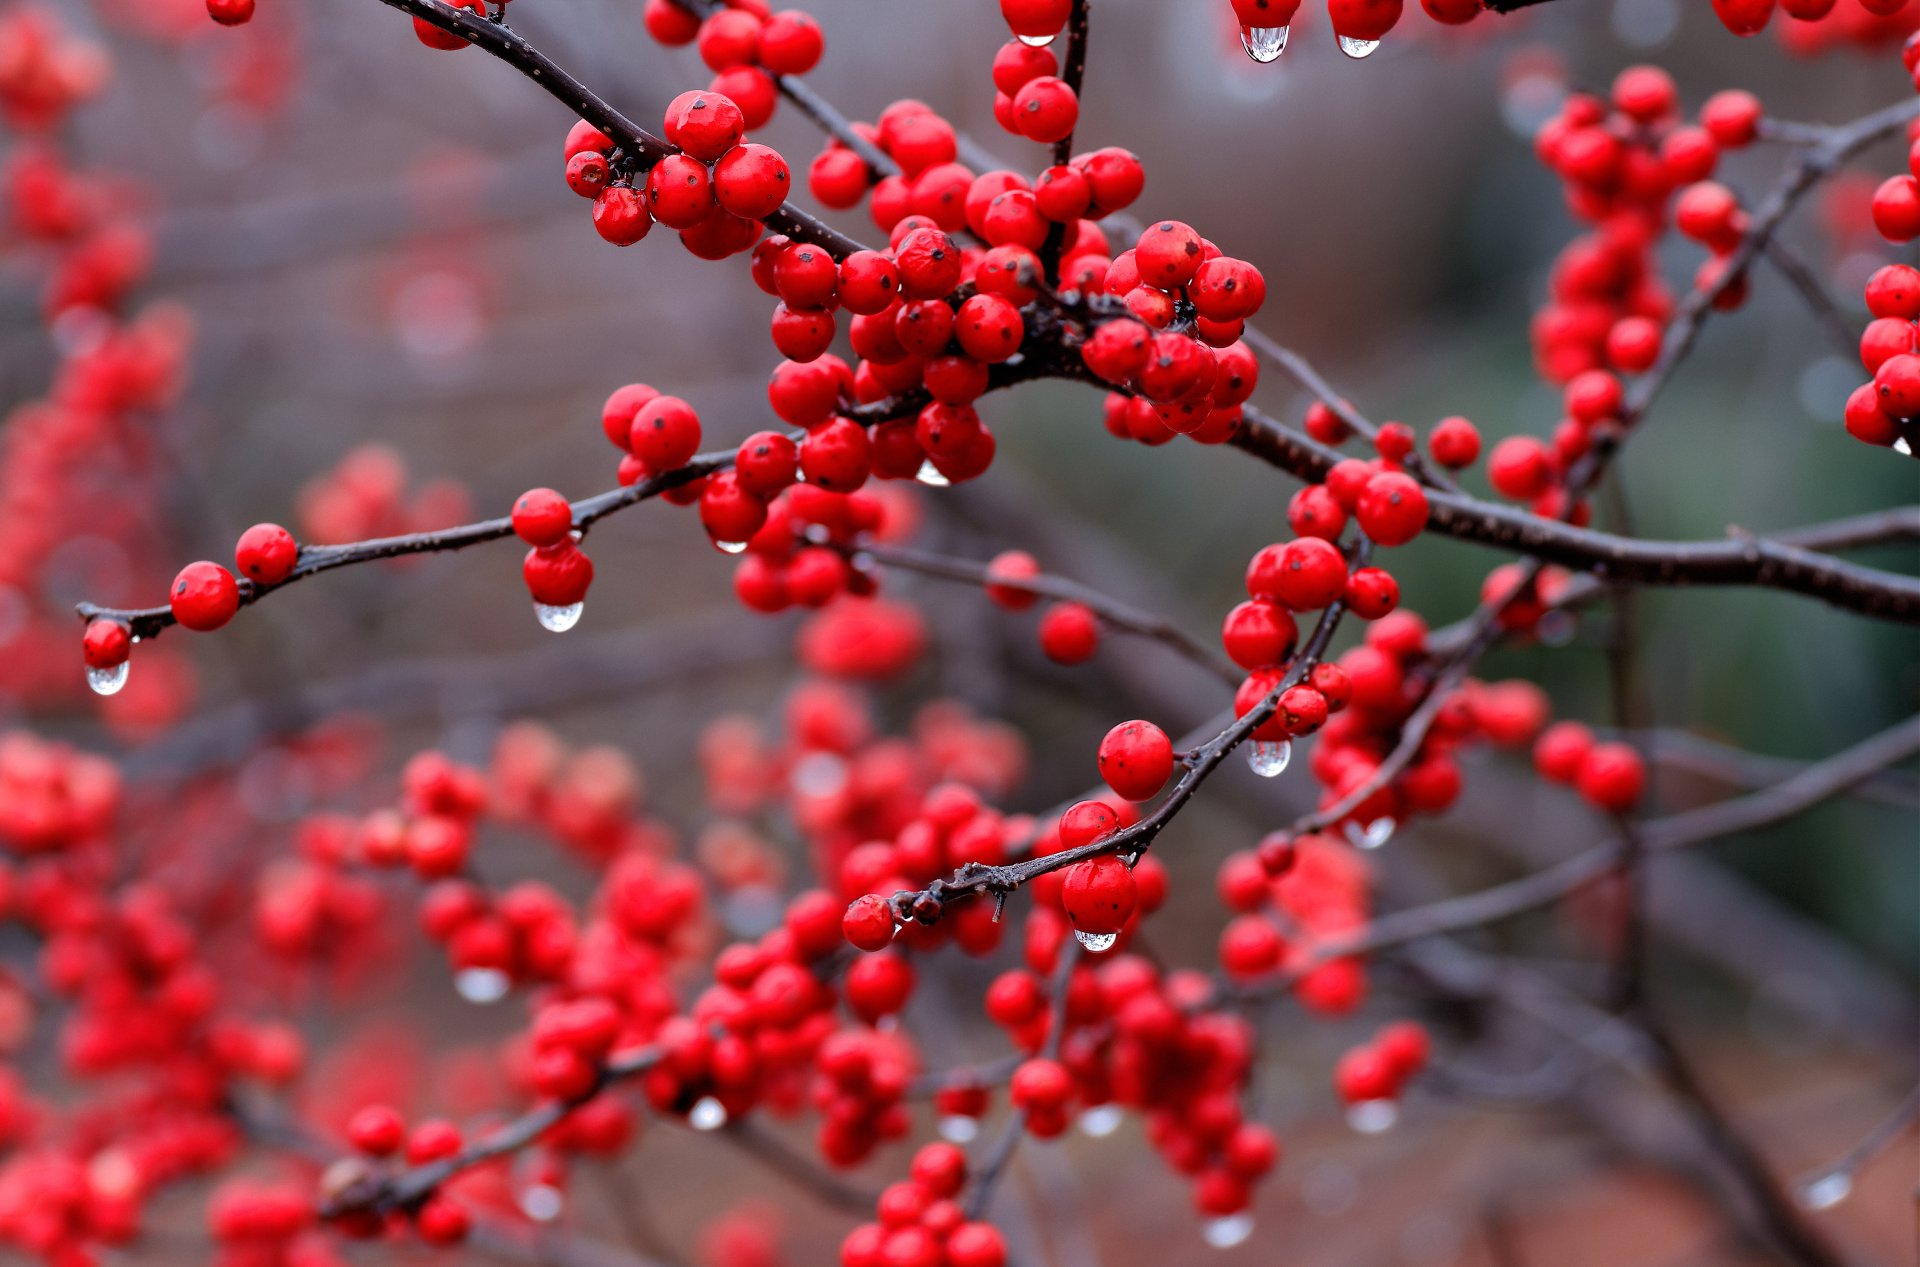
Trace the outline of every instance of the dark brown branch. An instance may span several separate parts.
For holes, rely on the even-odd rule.
[[[1061,73],[1062,79],[1073,91],[1082,111],[1085,107],[1082,92],[1087,60],[1087,48],[1090,25],[1090,0],[1073,0],[1067,26],[1068,42]],[[1060,257],[1066,241],[1067,224],[1054,222],[1049,228],[1038,255],[1043,278],[1058,280]],[[1072,156],[1075,136],[1071,133],[1054,144],[1052,151],[1052,165],[1065,165]]]
[[[1823,332],[1840,355],[1850,358],[1857,353],[1858,340],[1847,317],[1841,312],[1810,265],[1789,245],[1777,237],[1767,239],[1764,250],[1767,260],[1800,295]]]
[[[966,864],[947,880],[936,880],[923,891],[894,894],[893,902],[900,916],[924,923],[936,922],[949,904],[987,893],[1011,893],[1035,878],[1092,857],[1110,854],[1135,854],[1147,850],[1226,757],[1277,711],[1280,695],[1304,678],[1323,656],[1346,611],[1338,601],[1326,609],[1282,680],[1253,708],[1186,755],[1186,768],[1164,800],[1136,824],[1089,844],[1005,865]],[[1354,566],[1363,565],[1371,550],[1364,538],[1354,552]]]
[[[510,28],[466,10],[454,9],[438,0],[379,0],[384,4],[409,14],[443,30],[461,36],[532,79],[575,114],[613,139],[624,155],[645,170],[676,150],[635,124]],[[838,259],[862,248],[862,244],[789,202],[763,221],[771,231],[820,246]]]
[[[544,1102],[483,1135],[450,1157],[386,1173],[371,1169],[322,1199],[321,1216],[331,1218],[357,1211],[387,1212],[414,1208],[454,1174],[525,1149],[574,1110],[601,1093],[609,1084],[644,1073],[662,1058],[658,1047],[645,1047],[607,1060],[591,1088],[573,1100]]]
[[[1378,438],[1379,428],[1364,416],[1321,375],[1302,355],[1249,324],[1242,332],[1242,341],[1259,354],[1276,364],[1292,379],[1335,413],[1347,427],[1371,444]],[[1409,472],[1429,487],[1459,494],[1460,487],[1450,476],[1432,469],[1417,452],[1408,455],[1404,464]]]
[[[1526,554],[1540,560],[1593,574],[1603,581],[1665,586],[1708,585],[1759,585],[1821,598],[1835,606],[1902,623],[1920,623],[1920,579],[1845,562],[1774,538],[1748,538],[1723,542],[1693,542],[1637,540],[1552,520],[1515,508],[1435,489],[1428,492],[1431,530],[1463,540]],[[1306,480],[1320,481],[1341,455],[1248,406],[1244,411],[1246,423],[1231,443]]]

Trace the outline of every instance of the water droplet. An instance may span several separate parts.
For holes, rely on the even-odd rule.
[[[1056,40],[1058,32],[1052,34],[1040,35],[1016,35],[1019,42],[1029,47],[1042,48],[1049,46]]]
[[[1834,1170],[1819,1176],[1800,1185],[1796,1194],[1799,1203],[1805,1208],[1812,1210],[1823,1210],[1831,1208],[1843,1201],[1851,1194],[1853,1186],[1852,1176],[1846,1170]]]
[[[1347,1109],[1347,1121],[1350,1127],[1357,1132],[1370,1135],[1380,1134],[1392,1128],[1399,1119],[1399,1108],[1397,1103],[1389,1098],[1356,1102]]]
[[[556,633],[570,630],[578,623],[582,615],[584,604],[579,602],[563,606],[548,605],[535,602],[534,607],[535,615],[541,626],[545,629]]]
[[[979,1135],[979,1122],[974,1118],[962,1115],[949,1115],[938,1119],[937,1128],[940,1135],[949,1142],[963,1144],[972,1142]]]
[[[1252,1234],[1254,1223],[1251,1213],[1242,1212],[1208,1220],[1202,1224],[1202,1237],[1207,1245],[1216,1249],[1229,1249],[1244,1243]]]
[[[95,693],[102,696],[111,696],[119,692],[126,684],[130,670],[130,660],[126,660],[110,668],[87,667],[85,675],[88,686]]]
[[[1102,953],[1114,945],[1118,937],[1118,933],[1091,933],[1075,929],[1074,935],[1079,944],[1090,953]]]
[[[711,1132],[724,1126],[728,1119],[727,1111],[718,1099],[707,1095],[696,1102],[689,1113],[689,1121],[694,1129],[705,1132]]]
[[[1243,47],[1250,59],[1257,63],[1266,64],[1275,61],[1286,49],[1291,27],[1285,25],[1274,27],[1253,27],[1242,25],[1240,37]]]
[[[468,968],[457,971],[453,978],[455,990],[461,998],[471,1003],[484,1005],[494,1003],[505,997],[511,986],[511,981],[507,974],[496,969],[486,968]]]
[[[1372,821],[1363,827],[1351,821],[1346,824],[1345,833],[1349,842],[1359,849],[1370,850],[1383,846],[1392,836],[1396,828],[1395,820],[1383,817]]]
[[[1349,57],[1356,59],[1367,58],[1380,47],[1380,41],[1361,39],[1340,35],[1338,41],[1341,51]]]
[[[1256,774],[1265,778],[1276,778],[1288,768],[1292,754],[1292,746],[1289,740],[1272,741],[1256,740],[1249,744],[1247,759],[1248,766]]]
[[[537,1222],[550,1222],[558,1218],[564,1207],[564,1198],[560,1190],[550,1185],[536,1184],[528,1187],[521,1192],[518,1201],[521,1211],[530,1219]]]
[[[1555,648],[1567,646],[1573,641],[1578,629],[1578,622],[1572,613],[1564,610],[1552,610],[1543,614],[1535,624],[1535,636],[1542,645]]]
[[[1079,1116],[1078,1125],[1082,1133],[1092,1138],[1104,1138],[1114,1133],[1124,1121],[1124,1112],[1118,1105],[1108,1103],[1090,1108]]]
[[[735,555],[743,553],[748,547],[748,542],[733,542],[714,539],[713,544],[718,550],[726,554]]]
[[[924,460],[915,477],[919,483],[932,487],[949,487],[951,482],[930,460]]]
[[[1897,438],[1892,446],[1893,450],[1903,456],[1913,457],[1913,450],[1907,438],[1903,437]]]

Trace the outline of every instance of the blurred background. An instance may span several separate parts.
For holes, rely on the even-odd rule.
[[[212,28],[198,0],[57,0],[59,20],[112,51],[113,77],[60,138],[68,161],[111,173],[156,231],[145,295],[180,304],[195,330],[185,389],[150,421],[153,455],[116,531],[70,534],[0,606],[0,719],[124,758],[132,786],[159,800],[210,776],[236,779],[252,839],[268,850],[311,808],[377,805],[404,756],[428,744],[483,763],[503,723],[535,715],[571,744],[615,744],[644,769],[652,811],[691,836],[702,827],[697,726],[723,711],[770,716],[795,679],[792,618],[747,614],[691,515],[654,505],[595,528],[597,581],[580,628],[556,639],[529,616],[511,544],[315,579],[249,612],[222,634],[141,648],[126,693],[103,703],[81,689],[72,602],[158,603],[180,562],[226,557],[240,528],[274,519],[309,540],[356,525],[328,491],[348,462],[419,523],[492,516],[535,484],[582,495],[613,484],[614,458],[595,422],[607,391],[639,379],[697,404],[712,447],[769,426],[767,304],[740,265],[697,262],[661,234],[621,253],[601,242],[561,178],[562,107],[480,52],[431,53],[373,0],[267,1],[247,28]],[[1568,87],[1598,89],[1643,59],[1671,70],[1689,110],[1721,87],[1750,88],[1778,118],[1843,122],[1910,92],[1895,52],[1733,39],[1699,0],[1570,0],[1441,35],[1414,15],[1367,61],[1343,58],[1311,2],[1277,65],[1247,60],[1224,0],[1098,0],[1079,143],[1124,145],[1147,162],[1141,218],[1182,217],[1269,279],[1263,329],[1308,357],[1375,420],[1468,415],[1488,439],[1552,426],[1558,395],[1534,376],[1526,329],[1554,254],[1577,229],[1528,139]],[[1326,1086],[1331,1059],[1386,1018],[1429,1007],[1447,963],[1385,966],[1367,1017],[1331,1025],[1272,1015],[1258,1101],[1289,1151],[1243,1247],[1203,1250],[1185,1194],[1126,1124],[1116,1136],[1028,1148],[1000,1206],[1029,1263],[1696,1265],[1770,1260],[1726,1231],[1688,1126],[1633,1076],[1607,1069],[1541,1081],[1555,1036],[1472,997],[1443,1003],[1443,1071],[1384,1137],[1348,1131]],[[1920,805],[1911,768],[1795,821],[1663,862],[1653,873],[1660,1001],[1777,1174],[1790,1181],[1843,1152],[1913,1087],[1920,1048]],[[1113,442],[1088,388],[1046,383],[982,402],[1001,449],[991,476],[957,490],[921,490],[924,545],[978,560],[1009,547],[1210,638],[1252,552],[1281,533],[1291,481],[1231,450]],[[1619,465],[1638,534],[1676,539],[1776,529],[1915,500],[1915,468],[1845,436],[1839,410],[1861,373],[1776,274],[1760,272],[1745,310],[1717,318]],[[1641,661],[1664,745],[1654,807],[1668,812],[1728,795],[1755,775],[1718,743],[1794,762],[1835,752],[1920,705],[1915,633],[1764,590],[1648,592]],[[1157,647],[1115,641],[1081,671],[1046,665],[1031,626],[968,591],[899,575],[887,583],[926,612],[935,654],[873,698],[889,725],[943,693],[1028,734],[1032,761],[1008,808],[1039,810],[1085,788],[1099,734],[1135,714],[1181,732],[1216,714],[1219,688]],[[1036,168],[1038,155],[994,126],[987,66],[1005,31],[989,4],[816,0],[828,53],[810,81],[855,119],[917,95],[1002,161]],[[1401,835],[1383,862],[1383,905],[1478,886],[1592,843],[1603,826],[1509,758],[1483,756],[1454,812]],[[1307,775],[1260,781],[1235,763],[1163,840],[1176,889],[1155,945],[1172,961],[1206,961],[1220,924],[1212,866],[1311,802]],[[653,45],[632,1],[518,0],[514,26],[643,125],[708,74],[691,52]],[[715,1142],[660,1128],[577,1214],[610,1239],[627,1205],[649,1209],[653,1236],[685,1255],[706,1217],[739,1195],[738,1164]],[[1806,204],[1786,234],[1859,326],[1861,281],[1886,258],[1858,208],[1902,154],[1889,145]],[[1859,1263],[1914,1263],[1912,1189],[1920,1147],[1909,1133],[1819,1220]],[[0,407],[43,396],[65,332],[44,327],[35,261],[11,250],[0,261]],[[1556,645],[1499,650],[1482,674],[1540,681],[1563,717],[1607,719],[1602,619]],[[1406,601],[1438,625],[1469,613],[1494,554],[1436,538],[1396,553]],[[282,746],[321,718],[377,721],[384,737],[360,791],[314,788]],[[1470,940],[1577,991],[1599,983],[1592,942],[1561,921],[1538,918]],[[382,1007],[430,1014],[449,1043],[505,1034],[512,1018],[461,1005],[427,961]],[[748,1171],[782,1213],[798,1263],[827,1262],[845,1220]],[[549,849],[490,840],[487,869],[583,888]],[[1757,198],[1785,158],[1765,144],[1728,158],[1720,178]],[[802,170],[820,143],[785,107],[763,137]],[[1292,419],[1306,401],[1270,371],[1258,401]],[[1701,253],[1678,243],[1666,277],[1683,287]],[[1908,545],[1862,553],[1880,567],[1920,564]],[[968,1056],[996,1055],[991,1032],[955,1037]],[[905,1164],[897,1149],[868,1168],[876,1185]],[[64,658],[23,654],[40,637],[61,638]],[[197,1261],[149,1246],[127,1261]],[[837,221],[875,239],[862,210]]]

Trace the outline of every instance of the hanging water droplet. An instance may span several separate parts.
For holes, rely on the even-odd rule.
[[[1248,747],[1247,762],[1250,769],[1256,774],[1265,778],[1276,778],[1288,768],[1292,754],[1292,747],[1289,740],[1272,741],[1254,740]]]
[[[1056,40],[1058,32],[1052,34],[1040,35],[1017,35],[1016,37],[1020,43],[1029,47],[1042,48],[1049,46]]]
[[[940,1135],[949,1142],[960,1144],[970,1143],[977,1138],[979,1131],[978,1121],[974,1118],[962,1115],[950,1115],[939,1118],[937,1129]]]
[[[1909,457],[1913,456],[1913,448],[1905,436],[1896,439],[1892,447],[1896,453]]]
[[[1796,1194],[1799,1203],[1805,1208],[1812,1210],[1823,1210],[1831,1208],[1843,1201],[1851,1194],[1853,1186],[1852,1176],[1846,1170],[1835,1170],[1819,1176],[1800,1185]]]
[[[509,992],[511,981],[507,974],[496,969],[486,968],[469,968],[456,971],[453,980],[455,989],[461,998],[471,1003],[484,1005],[497,1002]]]
[[[949,487],[951,482],[930,460],[924,460],[916,474],[915,478],[919,483],[932,487]]]
[[[1243,47],[1250,59],[1257,63],[1266,64],[1275,61],[1286,49],[1291,27],[1285,25],[1274,27],[1253,27],[1242,25],[1240,37]]]
[[[87,684],[94,693],[103,696],[111,696],[119,692],[126,684],[130,670],[130,659],[108,668],[87,667],[85,673]]]
[[[1390,1099],[1377,1099],[1357,1102],[1349,1107],[1346,1115],[1349,1126],[1358,1133],[1373,1135],[1382,1133],[1392,1128],[1398,1120],[1399,1110],[1397,1102]]]
[[[1236,1214],[1210,1219],[1202,1224],[1202,1238],[1208,1246],[1217,1249],[1229,1249],[1244,1243],[1252,1234],[1254,1223],[1252,1215],[1244,1211]]]
[[[536,1184],[528,1187],[519,1194],[518,1203],[525,1217],[537,1222],[550,1222],[558,1218],[564,1207],[564,1198],[560,1190],[550,1185]]]
[[[1370,822],[1365,829],[1365,847],[1372,849],[1381,847],[1391,839],[1397,825],[1393,818],[1384,817]]]
[[[1578,630],[1577,619],[1568,611],[1556,609],[1543,614],[1535,624],[1535,636],[1542,645],[1555,648],[1564,647],[1572,642]]]
[[[728,1119],[727,1111],[718,1099],[707,1095],[696,1102],[689,1113],[689,1121],[694,1129],[705,1132],[710,1132],[718,1129],[725,1125]]]
[[[1360,39],[1342,35],[1337,38],[1341,52],[1352,58],[1359,59],[1368,57],[1380,47],[1380,41]]]
[[[536,602],[534,608],[536,618],[544,629],[554,632],[565,632],[573,628],[579,621],[582,615],[584,604],[580,602],[562,606],[543,604]]]
[[[1092,1138],[1104,1138],[1114,1133],[1124,1120],[1124,1112],[1119,1106],[1109,1103],[1090,1108],[1079,1116],[1078,1125],[1082,1133]]]
[[[1075,929],[1074,938],[1090,953],[1101,953],[1112,947],[1117,942],[1118,933],[1091,933]]]
[[[713,544],[716,549],[726,554],[735,555],[743,553],[748,547],[748,542],[733,542],[714,539]]]

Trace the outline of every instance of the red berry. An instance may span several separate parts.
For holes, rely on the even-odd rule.
[[[1396,472],[1386,472],[1372,476],[1354,513],[1361,529],[1377,544],[1390,547],[1404,544],[1414,539],[1425,527],[1429,514],[1429,505],[1423,490],[1410,476]]]
[[[1355,615],[1364,620],[1377,620],[1393,611],[1398,606],[1399,592],[1397,583],[1391,574],[1380,568],[1366,567],[1356,570],[1347,580],[1344,595],[1345,604]]]
[[[716,92],[689,91],[677,95],[667,108],[663,119],[666,139],[696,160],[711,163],[738,145],[746,129],[741,109],[733,100]]]
[[[553,489],[537,488],[522,494],[514,504],[511,515],[512,528],[520,539],[534,546],[553,545],[572,531],[573,511],[566,498]]]
[[[1117,933],[1124,928],[1138,906],[1138,895],[1132,869],[1118,857],[1110,854],[1087,859],[1066,869],[1061,895],[1064,908],[1077,931],[1096,936]]]
[[[1057,663],[1070,665],[1083,663],[1091,658],[1097,649],[1100,633],[1098,620],[1094,612],[1082,604],[1073,602],[1059,602],[1050,607],[1042,618],[1039,630],[1040,644],[1045,655]]]
[[[790,171],[784,159],[769,146],[747,142],[728,151],[713,165],[713,193],[719,204],[729,212],[744,219],[760,220],[778,210],[789,194],[791,181]]]
[[[1039,565],[1031,555],[1021,551],[1006,551],[996,556],[987,566],[988,579],[984,586],[985,594],[998,606],[1007,611],[1023,611],[1034,605],[1039,596],[1032,590],[1005,582],[1029,580],[1040,575]]]
[[[1597,807],[1615,813],[1623,813],[1639,802],[1645,786],[1644,762],[1636,750],[1624,743],[1601,743],[1593,746],[1581,760],[1575,786],[1582,797]]]
[[[523,577],[536,604],[554,607],[569,607],[583,600],[593,578],[593,564],[570,535],[551,545],[531,548],[523,560]]]
[[[808,14],[799,10],[786,10],[774,14],[760,29],[758,40],[758,54],[760,65],[769,73],[779,75],[805,75],[816,67],[824,48],[824,38],[818,23]]]
[[[170,607],[179,624],[188,629],[205,632],[223,627],[239,609],[239,593],[234,577],[224,568],[212,562],[201,561],[190,564],[177,575],[170,591]]]
[[[1162,729],[1150,722],[1135,720],[1112,727],[1099,746],[1097,760],[1101,776],[1116,793],[1129,801],[1149,800],[1162,789],[1172,774],[1173,756],[1171,741]]]
[[[1481,438],[1477,429],[1466,417],[1447,417],[1438,422],[1429,438],[1429,449],[1435,461],[1448,468],[1457,469],[1469,466],[1478,459],[1481,448]]]
[[[294,570],[299,548],[292,534],[280,525],[267,523],[253,525],[242,534],[236,545],[236,570],[260,586],[276,585],[286,580]]]
[[[83,636],[83,659],[88,667],[98,669],[113,669],[129,659],[132,640],[130,631],[127,626],[117,621],[101,618],[90,620]]]
[[[1241,603],[1231,610],[1223,622],[1222,635],[1223,648],[1236,665],[1251,670],[1280,665],[1291,656],[1298,634],[1297,624],[1291,612],[1278,603],[1257,599]]]
[[[659,474],[684,466],[698,451],[702,435],[700,420],[694,408],[684,400],[673,396],[656,396],[637,409],[629,431],[629,448],[651,473]]]
[[[863,951],[878,951],[890,944],[895,933],[895,920],[886,899],[877,895],[869,894],[858,898],[847,907],[842,922],[842,930],[847,941]]]

